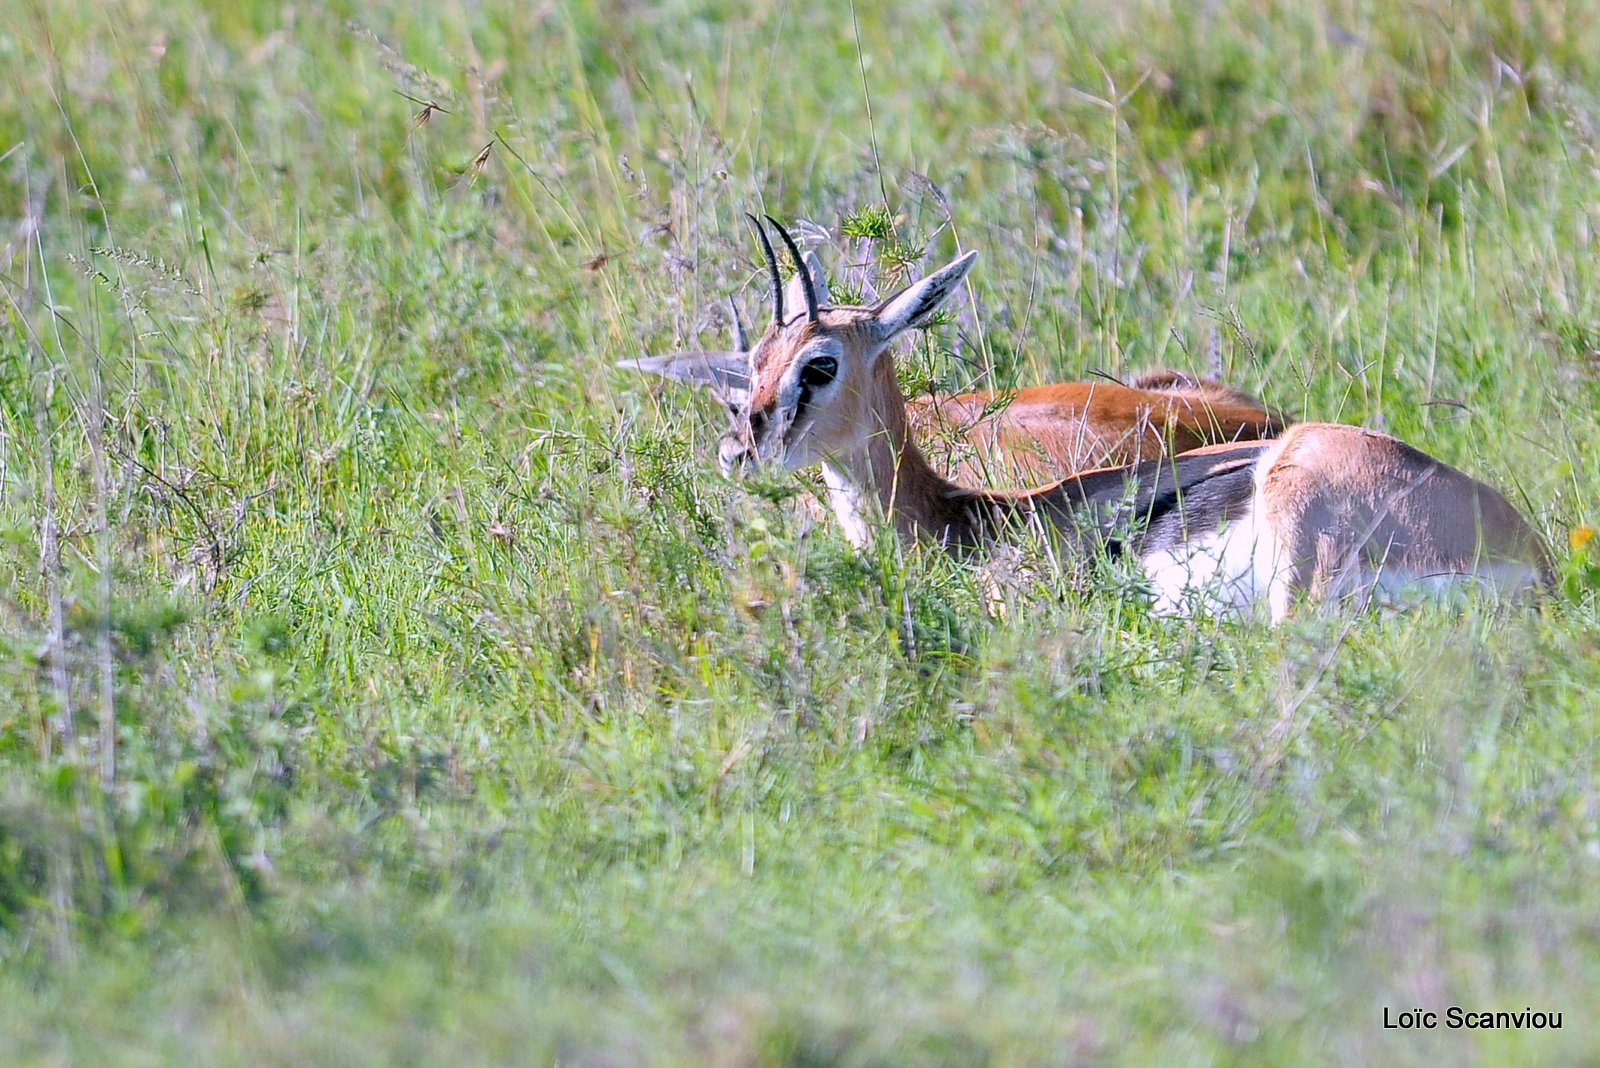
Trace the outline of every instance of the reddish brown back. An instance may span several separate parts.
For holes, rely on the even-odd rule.
[[[964,485],[1037,485],[1092,468],[1136,462],[1219,443],[1273,437],[1285,426],[1282,418],[1248,396],[1219,385],[1164,371],[1165,378],[1148,375],[1137,381],[1160,383],[1156,389],[1105,382],[1078,382],[1025,388],[1012,394],[970,393],[947,397],[916,398],[907,403],[909,423],[939,470]]]

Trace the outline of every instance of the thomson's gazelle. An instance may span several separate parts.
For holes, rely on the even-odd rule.
[[[1537,535],[1500,493],[1390,436],[1349,426],[1310,423],[1293,426],[1277,440],[1220,444],[1165,458],[1091,471],[1027,492],[999,492],[959,487],[933,471],[913,441],[888,350],[891,340],[926,320],[955,290],[977,257],[973,251],[870,308],[822,305],[809,271],[800,271],[802,308],[787,318],[777,264],[763,232],[774,295],[774,319],[749,354],[746,407],[721,451],[729,470],[765,460],[795,469],[819,462],[845,531],[858,544],[869,536],[866,505],[874,501],[904,536],[929,538],[949,547],[972,547],[1006,537],[1022,524],[1041,522],[1072,540],[1134,557],[1156,587],[1157,607],[1167,612],[1266,604],[1274,620],[1282,619],[1298,596],[1399,600],[1471,584],[1515,594],[1548,583],[1549,561]],[[798,263],[793,240],[772,223]]]
[[[907,427],[912,437],[924,444],[934,469],[964,485],[1036,485],[1089,469],[1155,458],[1212,444],[1270,437],[1283,430],[1284,420],[1254,397],[1215,381],[1159,369],[1136,376],[1127,386],[1114,382],[1078,382],[1026,387],[1007,393],[978,392],[913,398],[905,402]],[[737,428],[750,394],[750,353],[746,334],[734,311],[734,350],[689,352],[622,361],[619,366],[707,387],[727,405]],[[828,288],[819,258],[807,252],[803,266],[819,304],[828,303]],[[798,271],[780,293],[785,307],[804,308],[804,284]],[[724,449],[737,451],[738,434],[724,438]]]

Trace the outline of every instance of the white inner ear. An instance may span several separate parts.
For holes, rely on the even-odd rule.
[[[977,258],[977,251],[970,251],[938,271],[913,283],[881,304],[877,312],[878,329],[881,338],[886,340],[907,329],[921,324],[955,292]]]
[[[813,249],[803,254],[803,267],[811,276],[819,306],[830,304],[830,294],[820,258]],[[806,308],[804,293],[800,276],[797,272],[786,285],[784,306],[789,314]]]

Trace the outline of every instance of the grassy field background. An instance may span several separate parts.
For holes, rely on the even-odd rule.
[[[1600,1058],[1600,582],[1583,531],[1600,518],[1600,12],[1588,0],[1135,2],[822,4],[18,0],[0,28],[0,1049],[6,1064],[1581,1064]],[[1551,542],[1562,593],[1532,612],[1478,606],[1385,619],[1303,615],[1286,626],[1157,620],[1114,574],[1070,595],[1041,580],[993,619],[975,570],[890,543],[861,555],[794,506],[803,479],[721,480],[709,457],[725,418],[707,399],[612,370],[618,358],[724,341],[728,293],[761,317],[760,270],[738,214],[759,208],[803,224],[846,291],[885,285],[970,247],[983,254],[957,315],[900,354],[910,387],[1002,386],[1164,365],[1224,375],[1293,415],[1381,426],[1506,490]],[[1382,1012],[1451,1006],[1563,1011],[1560,1032],[1385,1032]]]

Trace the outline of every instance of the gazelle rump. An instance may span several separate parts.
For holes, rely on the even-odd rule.
[[[1353,597],[1398,602],[1470,584],[1514,594],[1549,583],[1549,561],[1536,533],[1499,492],[1390,436],[1349,426],[1310,423],[1293,426],[1279,439],[1218,444],[1168,457],[1084,472],[1035,490],[1005,492],[958,487],[932,469],[911,436],[906,404],[898,388],[887,346],[901,333],[924,322],[954,292],[977,258],[973,251],[870,308],[824,306],[808,291],[803,315],[784,318],[775,259],[762,232],[774,283],[775,317],[750,353],[747,402],[738,435],[722,451],[730,469],[764,461],[795,469],[820,462],[836,510],[850,539],[859,544],[871,536],[866,503],[875,501],[903,537],[926,538],[958,550],[1005,539],[1027,523],[1063,533],[1071,543],[1134,556],[1154,586],[1158,611],[1267,606],[1274,621],[1284,617],[1296,599]],[[792,239],[772,222],[798,263]]]
[[[1281,431],[1285,421],[1254,397],[1214,381],[1168,370],[1142,373],[1126,385],[1108,381],[1062,383],[1028,387],[1003,393],[977,392],[904,400],[908,432],[927,446],[924,454],[939,473],[965,486],[1003,484],[1033,486],[1092,468],[1154,458],[1215,443],[1269,437]],[[744,408],[749,401],[751,356],[744,327],[733,310],[735,348],[731,351],[698,351],[623,361],[619,365],[710,388],[728,408],[734,424],[720,446],[729,455],[738,453]],[[820,260],[808,251],[803,263],[819,302],[827,303],[828,289]],[[804,291],[798,272],[783,291],[786,307],[803,307]]]

